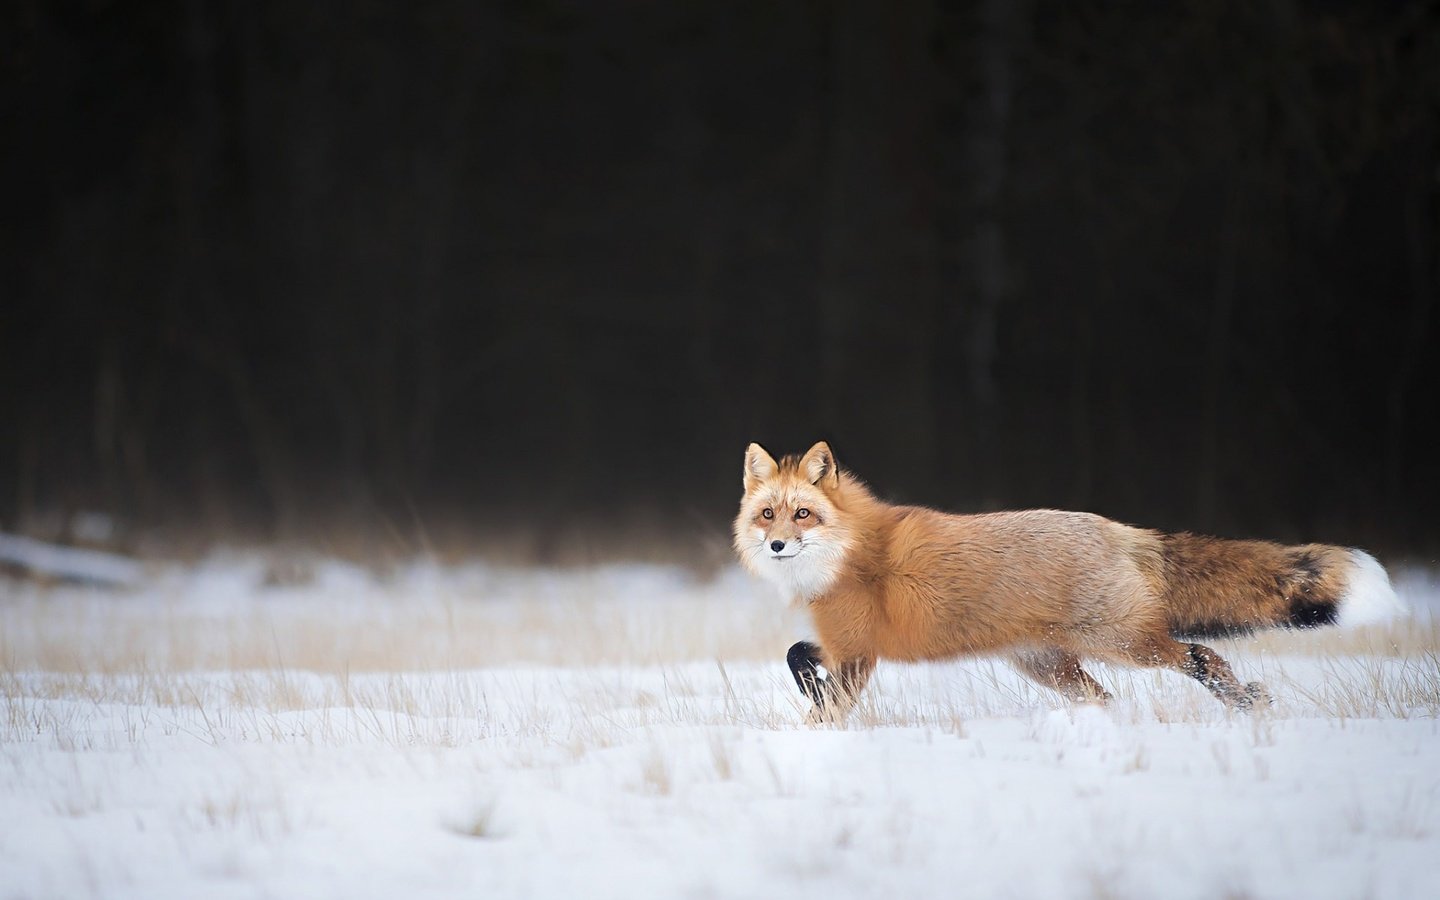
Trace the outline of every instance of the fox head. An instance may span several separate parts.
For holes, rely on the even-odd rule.
[[[817,442],[802,456],[785,456],[778,462],[756,442],[746,449],[743,472],[744,494],[734,528],[734,546],[743,565],[752,572],[779,585],[795,601],[808,600],[828,589],[840,572],[849,543],[849,532],[840,506],[841,474],[827,443]]]

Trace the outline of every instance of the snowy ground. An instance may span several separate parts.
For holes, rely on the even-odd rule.
[[[1214,644],[1243,677],[1266,680],[1278,704],[1254,716],[1229,714],[1193,683],[1173,674],[1096,669],[1119,698],[1113,708],[1067,707],[987,659],[936,666],[884,666],[847,729],[808,729],[782,656],[805,623],[737,572],[702,581],[677,570],[621,566],[575,573],[417,566],[380,578],[330,563],[294,587],[266,586],[265,565],[254,559],[218,559],[191,570],[155,572],[126,594],[0,581],[0,897],[726,897],[789,896],[1174,897],[1440,897],[1440,583],[1415,570],[1399,579],[1416,615],[1386,628],[1285,634]]]

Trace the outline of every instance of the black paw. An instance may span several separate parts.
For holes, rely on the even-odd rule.
[[[1250,707],[1267,707],[1273,705],[1273,699],[1261,683],[1257,682],[1250,682],[1245,685],[1245,693],[1250,702]]]
[[[1259,707],[1268,707],[1273,703],[1273,699],[1260,682],[1249,682],[1244,685],[1241,693],[1233,697],[1231,704],[1234,708],[1247,712]]]
[[[824,686],[826,679],[821,673],[823,656],[819,646],[810,642],[802,641],[793,645],[787,653],[787,663],[801,692],[817,706],[823,708],[825,704]]]

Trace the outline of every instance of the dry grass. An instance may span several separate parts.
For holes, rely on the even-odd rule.
[[[184,735],[210,745],[255,742],[324,746],[360,744],[411,747],[454,747],[491,739],[551,749],[573,759],[612,745],[622,736],[658,729],[705,727],[791,730],[803,720],[805,709],[781,664],[720,666],[694,662],[670,667],[623,669],[533,669],[392,673],[313,673],[282,669],[223,672],[135,671],[87,672],[0,671],[0,744],[41,742],[62,750],[124,750],[150,735]],[[1276,706],[1247,716],[1227,711],[1196,685],[1172,673],[1113,669],[1096,672],[1118,697],[1104,720],[1116,723],[1202,723],[1232,720],[1247,727],[1254,748],[1273,744],[1272,722],[1293,717],[1348,719],[1440,717],[1440,668],[1434,650],[1417,657],[1284,657],[1241,660],[1240,668],[1265,667],[1264,676],[1279,699]],[[968,721],[1035,716],[1036,711],[1072,709],[1052,695],[1017,678],[1002,661],[980,660],[945,666],[894,666],[883,669],[846,724],[845,729],[909,728],[952,738],[966,738]],[[670,794],[678,770],[658,742],[644,761],[635,783],[642,794]],[[711,734],[696,765],[720,781],[733,777],[736,764],[731,744]],[[1150,761],[1145,747],[1136,747],[1120,771],[1145,772]],[[1239,765],[1227,748],[1217,748],[1214,764],[1223,772]],[[1030,719],[1037,740],[1044,736],[1043,720]]]
[[[187,593],[188,582],[169,583],[147,597],[119,597],[13,585],[0,611],[0,725],[4,740],[49,739],[83,745],[122,746],[150,727],[189,733],[207,740],[358,741],[446,746],[498,735],[542,735],[579,753],[608,744],[617,730],[709,724],[788,729],[803,718],[804,708],[781,663],[784,649],[805,624],[743,578],[596,572],[566,574],[501,572],[440,583],[354,581],[291,592],[257,588],[221,603]],[[1348,631],[1276,632],[1214,645],[1243,675],[1267,682],[1281,701],[1251,720],[1298,715],[1362,718],[1440,717],[1440,623],[1427,615]],[[845,726],[852,728],[912,727],[964,738],[967,721],[1064,705],[998,661],[974,660],[952,666],[885,666]],[[1168,722],[1214,721],[1232,716],[1199,688],[1173,673],[1096,666],[1096,676],[1115,694],[1117,718]],[[88,709],[119,708],[119,726],[100,733],[79,726]],[[662,794],[672,771],[658,758],[642,774],[647,789]],[[712,747],[712,769],[722,776],[734,767],[721,747]],[[555,671],[549,681],[516,674],[529,666]],[[746,667],[740,685],[719,659]],[[1138,772],[1146,765],[1142,754],[1129,764]]]
[[[202,579],[164,581],[141,597],[0,580],[0,665],[7,669],[119,674],[150,671],[237,670],[299,670],[328,673],[460,670],[510,665],[586,667],[601,665],[656,665],[698,659],[764,660],[784,653],[783,638],[798,617],[733,571],[713,579],[677,570],[619,568],[573,572],[490,570],[444,579],[376,580],[353,570],[327,584],[280,588],[266,583],[264,573],[245,570],[219,589]]]
[[[1238,640],[1220,642],[1217,646],[1233,646],[1248,653],[1322,657],[1359,656],[1382,658],[1422,658],[1428,654],[1433,657],[1440,648],[1440,619],[1424,614],[1388,623],[1349,629],[1326,628],[1261,632]]]

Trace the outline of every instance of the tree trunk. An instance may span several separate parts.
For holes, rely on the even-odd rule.
[[[856,417],[865,416],[864,430],[886,435],[893,465],[902,463],[913,478],[933,474],[936,455],[930,355],[939,299],[939,253],[935,211],[936,172],[930,152],[936,116],[933,50],[934,10],[923,0],[890,6],[847,0],[832,7],[827,50],[826,193],[818,316],[822,426],[842,441],[846,427],[862,430]]]

